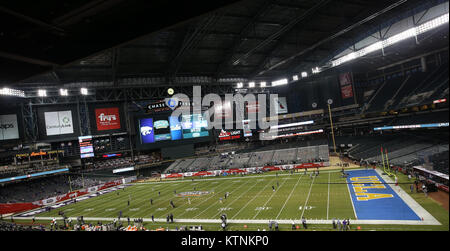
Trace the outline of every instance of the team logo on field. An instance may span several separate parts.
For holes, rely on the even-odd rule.
[[[227,211],[232,210],[232,208],[226,207],[222,207],[224,208],[219,208],[218,211]]]
[[[213,192],[207,191],[188,191],[190,192],[185,192],[179,193],[175,196],[182,197],[199,196],[206,195],[211,193]]]
[[[310,210],[316,207],[312,206],[306,206],[305,205],[304,210]],[[303,206],[301,206],[300,205],[299,210],[303,210]]]
[[[258,207],[254,209],[257,211],[262,211],[269,210],[272,208],[270,207]]]
[[[377,176],[366,176],[362,177],[354,177],[349,179],[352,183],[352,187],[355,193],[356,197],[358,201],[368,201],[376,199],[391,198],[395,197],[394,196],[393,194],[371,193],[368,192],[368,189],[386,189],[386,186],[379,180]]]

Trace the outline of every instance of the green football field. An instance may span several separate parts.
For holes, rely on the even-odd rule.
[[[117,217],[121,210],[123,217],[138,218],[150,218],[152,214],[156,218],[164,218],[171,213],[178,219],[219,219],[222,212],[226,213],[229,219],[252,219],[257,220],[266,219],[279,220],[300,219],[304,217],[310,219],[355,218],[347,186],[344,178],[340,178],[340,172],[321,172],[319,176],[311,178],[309,174],[297,173],[292,174],[286,173],[253,176],[219,178],[188,179],[177,181],[161,182],[138,184],[113,192],[63,207],[59,209],[37,215],[37,217],[46,216],[56,216],[59,210],[64,211],[65,215],[69,217],[83,216],[88,217]],[[206,192],[206,194],[197,196],[179,196],[182,192]],[[174,201],[175,209],[170,205],[170,201]],[[225,193],[229,192],[229,196],[225,200]],[[153,205],[149,202],[153,198]],[[130,206],[127,205],[130,199]]]
[[[330,171],[321,171],[319,176],[311,178],[309,171],[305,176],[303,172],[291,174],[287,172],[272,172],[261,175],[237,176],[210,178],[201,178],[159,182],[137,183],[122,189],[72,204],[47,212],[36,215],[36,217],[58,217],[58,211],[63,211],[67,217],[97,217],[114,219],[118,217],[120,210],[123,218],[149,218],[153,215],[156,219],[165,219],[168,214],[173,214],[174,219],[191,220],[194,225],[202,219],[210,219],[219,220],[222,213],[226,213],[229,220],[299,220],[303,217],[307,219],[356,219],[346,181],[338,170]],[[423,194],[411,194],[412,197],[444,225],[438,226],[405,226],[397,225],[393,226],[367,225],[362,229],[399,230],[448,230],[448,212],[430,198],[423,198]],[[179,196],[180,193],[191,192],[205,192],[197,196]],[[256,224],[250,224],[247,229],[252,230],[259,228],[267,227],[265,223],[260,225]],[[144,225],[148,227],[164,226],[165,222],[153,223],[149,222]],[[231,229],[244,230],[243,224],[230,224]],[[211,225],[210,230],[219,230],[218,224],[205,224],[206,228]],[[317,230],[330,229],[330,226],[316,225]],[[405,175],[400,175],[400,182],[406,179]],[[170,205],[170,201],[174,201],[175,209]],[[407,191],[408,185],[404,184],[403,190]],[[230,195],[225,199],[227,191]],[[149,202],[153,198],[153,205]]]

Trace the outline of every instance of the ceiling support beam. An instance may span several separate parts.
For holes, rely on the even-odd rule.
[[[298,17],[293,19],[289,23],[279,30],[263,41],[241,57],[234,61],[232,65],[236,65],[238,64],[250,56],[252,53],[273,41],[275,39],[286,33],[286,32],[290,30],[297,24],[313,13],[319,8],[331,1],[332,0],[322,0],[311,8]]]
[[[27,57],[6,52],[0,51],[0,57],[12,60],[17,61],[23,62],[36,65],[45,66],[52,66],[50,67],[58,66],[58,64],[51,62],[46,61],[38,59],[32,58]]]
[[[218,66],[216,70],[216,75],[218,78],[220,74],[228,67],[229,67],[229,63],[231,60],[233,56],[238,50],[246,34],[247,34],[251,27],[254,27],[256,23],[257,23],[259,18],[269,11],[273,1],[271,0],[267,0],[258,11],[245,25],[240,31],[238,35],[233,39],[232,47],[231,47],[224,53],[225,57],[222,61]]]
[[[178,71],[182,64],[182,61],[186,54],[186,52],[194,48],[202,38],[206,32],[207,28],[214,24],[220,16],[216,13],[203,20],[202,24],[197,25],[192,33],[188,33],[183,40],[179,49],[176,54],[172,59],[168,70],[168,74],[169,78],[175,77]]]
[[[0,6],[0,12],[3,12],[8,14],[32,24],[45,28],[49,30],[56,30],[60,32],[65,32],[63,29],[53,25],[49,24],[37,19],[30,17],[27,16],[8,9],[4,7]]]
[[[330,2],[330,0],[322,0],[302,14],[290,22],[286,27],[288,27],[279,35],[280,37],[283,33],[285,34],[289,31],[296,25],[302,21],[309,18],[316,13],[320,9]],[[274,54],[274,52],[282,46],[287,38],[287,36],[284,36],[284,39],[279,39],[276,43],[272,48],[270,52],[267,53],[267,57],[261,61],[255,71],[256,72],[251,75],[256,75],[266,64],[270,63],[270,61]]]
[[[361,20],[338,32],[331,36],[327,37],[322,40],[303,50],[277,63],[264,69],[256,74],[254,76],[259,76],[263,74],[289,62],[298,57],[303,55],[308,52],[346,33],[363,24],[368,22],[381,15],[407,2],[407,0],[400,0],[391,5]]]

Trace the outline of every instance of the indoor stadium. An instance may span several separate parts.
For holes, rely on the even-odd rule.
[[[232,232],[279,232],[449,231],[449,33],[449,2],[442,0],[267,0],[211,1],[193,4],[189,1],[92,0],[28,1],[17,0],[0,3],[0,217],[0,231],[97,231]],[[190,236],[179,245],[194,245]]]

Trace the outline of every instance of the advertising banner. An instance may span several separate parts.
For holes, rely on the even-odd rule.
[[[68,111],[46,112],[44,113],[45,121],[46,132],[47,136],[59,135],[66,134],[70,134],[74,133],[73,122],[72,117],[72,113],[70,110]]]
[[[352,77],[350,72],[345,73],[341,74],[340,73],[339,78],[342,98],[344,99],[353,97],[353,96]]]
[[[115,173],[118,173],[132,171],[134,170],[134,167],[129,167],[125,168],[115,169],[111,172]]]
[[[274,98],[274,100],[275,110],[276,114],[284,114],[288,113],[288,111],[286,97],[276,97],[278,98]]]
[[[230,131],[221,130],[221,131],[218,137],[220,141],[225,140],[230,140],[237,139],[241,138],[241,132],[240,130],[236,130]]]
[[[12,177],[0,179],[0,183],[6,182],[19,180],[23,179],[27,179],[32,177],[36,177],[46,175],[63,172],[69,171],[69,169],[67,168],[62,168],[64,169],[60,169],[48,171],[35,173]]]
[[[250,173],[255,172],[259,170],[266,171],[271,171],[288,170],[293,169],[314,168],[325,167],[331,164],[328,162],[317,162],[313,163],[304,163],[296,165],[286,165],[266,166],[262,167],[242,168],[235,168],[223,170],[218,170],[206,171],[182,173],[161,174],[161,178],[165,179],[166,178],[178,178],[196,176],[202,176],[227,175],[241,173]]]
[[[243,133],[244,137],[251,137],[252,135],[252,131],[250,127],[251,126],[250,124],[250,120],[244,120],[242,121],[243,125]]]
[[[403,129],[407,129],[420,128],[424,128],[443,127],[448,127],[449,125],[449,123],[447,122],[445,123],[436,123],[426,124],[408,125],[390,126],[378,127],[374,128],[374,131],[383,130],[391,130],[396,129],[394,130]]]
[[[47,205],[60,202],[74,198],[76,198],[90,193],[99,191],[122,184],[122,180],[116,180],[114,181],[108,182],[100,185],[87,188],[71,192],[61,195],[42,200],[36,201],[32,203],[35,205],[43,206]]]
[[[18,139],[19,137],[18,124],[17,119],[17,115],[15,114],[11,114],[7,115],[0,115],[0,140],[5,140]]]
[[[103,108],[95,109],[96,120],[97,128],[98,131],[120,129],[121,127],[120,121],[119,108],[117,107],[113,107],[111,108]]]

